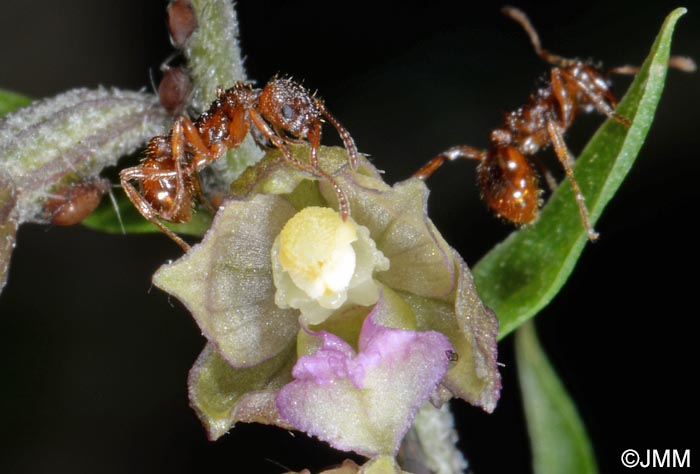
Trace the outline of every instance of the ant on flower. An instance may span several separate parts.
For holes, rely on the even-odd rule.
[[[229,89],[217,91],[218,96],[209,109],[193,122],[185,115],[178,116],[169,135],[155,137],[150,140],[144,160],[137,166],[120,171],[120,183],[129,198],[141,214],[187,251],[190,246],[158,220],[180,223],[190,221],[195,195],[205,204],[209,201],[204,197],[198,173],[220,157],[230,148],[240,145],[252,126],[259,134],[252,134],[260,146],[260,136],[280,150],[284,160],[301,170],[325,180],[332,186],[338,197],[341,217],[345,220],[349,214],[347,198],[333,177],[322,169],[318,161],[318,150],[321,138],[321,128],[324,118],[336,129],[347,151],[351,167],[356,170],[358,163],[358,151],[350,134],[326,108],[322,100],[310,94],[304,87],[290,79],[274,78],[261,89],[254,89],[250,84],[239,82]],[[287,144],[306,139],[310,145],[309,164],[294,157]],[[132,181],[140,183],[140,192],[133,186]]]
[[[413,175],[422,180],[429,178],[444,162],[464,158],[478,161],[478,182],[483,200],[497,215],[517,224],[531,223],[536,219],[541,202],[541,190],[532,161],[539,163],[534,155],[551,144],[573,189],[583,225],[590,241],[596,241],[598,234],[591,225],[584,197],[575,178],[573,170],[574,159],[566,146],[563,136],[579,113],[597,111],[627,127],[631,125],[629,120],[615,112],[617,101],[611,90],[610,74],[636,74],[640,68],[633,66],[621,66],[604,72],[589,61],[563,58],[542,48],[538,35],[525,13],[513,7],[503,7],[502,12],[521,25],[529,37],[537,55],[552,65],[548,81],[533,94],[527,104],[505,115],[501,127],[492,130],[489,137],[490,146],[486,151],[469,146],[455,146],[437,155]],[[689,72],[695,69],[693,60],[683,57],[671,57],[670,66]],[[556,184],[546,168],[544,174],[550,187],[555,188]]]

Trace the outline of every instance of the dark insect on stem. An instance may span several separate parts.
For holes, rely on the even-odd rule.
[[[74,225],[81,222],[91,214],[97,207],[101,201],[104,194],[108,193],[111,188],[111,184],[108,180],[100,178],[88,179],[71,183],[53,193],[51,197],[44,203],[44,211],[51,225],[66,226]]]
[[[168,27],[172,44],[178,48],[183,48],[185,44],[194,31],[197,25],[197,21],[193,6],[190,0],[171,0],[167,8],[168,18]]]
[[[248,83],[238,82],[230,89],[218,91],[218,96],[209,109],[193,122],[183,114],[178,116],[169,135],[153,137],[149,142],[145,159],[137,166],[120,171],[121,186],[141,214],[187,251],[189,247],[182,239],[164,225],[160,220],[176,223],[187,222],[191,217],[195,197],[206,206],[209,202],[203,194],[198,173],[223,155],[228,149],[240,145],[251,128],[257,130],[259,136],[281,151],[283,159],[296,168],[327,181],[337,194],[342,218],[346,219],[349,214],[347,198],[335,179],[320,167],[318,157],[322,123],[326,120],[337,130],[347,151],[351,167],[356,170],[358,162],[358,151],[349,133],[326,108],[323,102],[291,79],[274,78],[262,89],[253,89]],[[287,144],[306,139],[310,145],[309,162],[299,161],[291,152]],[[140,192],[135,188],[132,182],[139,182]]]
[[[161,104],[170,114],[175,115],[183,112],[189,101],[192,91],[192,81],[184,68],[180,67],[171,67],[164,64],[161,69],[163,75],[157,89],[157,93]]]
[[[470,159],[478,161],[478,182],[483,200],[497,215],[517,224],[531,223],[537,218],[541,201],[541,190],[533,162],[541,168],[550,187],[557,187],[549,172],[534,155],[551,144],[575,195],[582,223],[591,241],[598,239],[598,234],[592,227],[585,201],[573,171],[574,158],[566,147],[563,136],[580,112],[598,111],[626,127],[630,127],[630,121],[615,112],[617,101],[611,90],[610,74],[637,74],[639,67],[625,66],[603,71],[589,62],[565,58],[551,53],[542,47],[537,33],[524,12],[512,7],[504,7],[502,12],[520,24],[529,36],[536,54],[552,65],[548,81],[533,94],[526,105],[505,115],[501,127],[491,130],[488,150],[482,150],[468,146],[456,146],[438,154],[413,175],[423,180],[429,178],[444,162],[459,159]],[[689,58],[673,57],[670,66],[686,71],[694,70],[694,63]]]

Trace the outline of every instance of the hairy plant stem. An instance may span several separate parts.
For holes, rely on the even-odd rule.
[[[454,418],[448,403],[439,409],[426,402],[417,414],[412,427],[402,443],[399,459],[403,468],[414,474],[462,474],[469,465],[457,447],[458,436],[454,426]]]
[[[185,44],[183,50],[193,82],[192,106],[199,112],[204,110],[217,98],[217,88],[230,88],[235,82],[248,81],[239,44],[239,25],[232,0],[191,0],[197,21],[197,26]],[[260,160],[263,154],[249,134],[243,143],[227,152],[224,158],[215,161],[210,168],[212,172],[204,172],[205,185],[227,193],[230,184],[244,169]]]

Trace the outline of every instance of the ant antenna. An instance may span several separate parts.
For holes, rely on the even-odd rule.
[[[667,67],[679,70],[679,71],[689,73],[695,72],[697,68],[695,61],[691,58],[686,56],[670,56]],[[619,66],[606,71],[606,75],[615,74],[632,75],[637,74],[640,70],[640,66],[624,65],[623,66]]]
[[[692,58],[685,56],[673,56],[669,58],[669,67],[677,69],[683,72],[691,73],[697,71],[697,66],[695,62]]]
[[[338,133],[347,151],[352,171],[353,170],[357,170],[358,166],[358,151],[354,141],[347,129],[327,110],[324,104],[320,102],[316,105],[320,105],[321,112],[336,130]]]
[[[551,53],[547,50],[542,48],[540,39],[535,29],[526,14],[518,8],[507,6],[501,9],[501,12],[515,21],[525,30],[529,37],[536,54],[543,59],[551,64],[557,65],[562,67],[566,67],[571,64],[571,60],[565,58]]]

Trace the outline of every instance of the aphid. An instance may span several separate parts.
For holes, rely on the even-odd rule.
[[[197,21],[193,6],[190,0],[171,0],[167,8],[168,18],[168,27],[172,44],[178,48],[183,48],[185,44],[197,26]]]
[[[322,124],[324,117],[337,130],[347,151],[351,167],[357,169],[358,153],[353,140],[348,132],[334,116],[330,114],[321,100],[313,96],[299,84],[290,79],[274,78],[262,89],[253,89],[248,83],[238,82],[230,89],[218,91],[218,96],[209,109],[193,122],[183,114],[178,116],[169,135],[153,137],[149,142],[145,159],[137,166],[122,170],[120,174],[121,184],[129,198],[144,217],[157,226],[187,252],[189,246],[158,219],[179,224],[190,219],[195,196],[204,203],[208,202],[203,195],[198,173],[225,153],[227,149],[238,146],[252,127],[259,133],[258,140],[265,139],[280,150],[285,160],[301,170],[324,179],[332,186],[338,197],[341,216],[346,219],[349,213],[347,200],[336,180],[320,167],[318,160]],[[294,157],[287,144],[306,139],[310,145],[309,164]],[[133,186],[132,181],[140,182],[140,192]]]
[[[190,96],[192,92],[192,81],[183,67],[171,67],[164,64],[161,68],[163,75],[157,89],[158,96],[161,104],[170,114],[175,115],[182,113],[189,101]]]
[[[53,194],[44,204],[44,211],[50,223],[54,225],[63,226],[68,226],[77,224],[81,222],[91,214],[97,207],[101,201],[104,194],[110,192],[111,184],[108,180],[100,178],[95,178],[71,183]]]
[[[542,48],[538,35],[525,14],[514,7],[504,7],[502,12],[520,24],[529,36],[536,54],[552,65],[548,81],[533,94],[526,105],[505,115],[501,127],[491,130],[488,150],[481,150],[468,146],[457,146],[444,151],[424,165],[414,176],[425,180],[445,162],[464,158],[478,161],[478,182],[483,200],[498,215],[517,224],[526,224],[536,220],[541,202],[541,191],[537,174],[532,162],[539,163],[535,156],[541,150],[551,144],[573,189],[583,225],[591,241],[597,240],[598,235],[591,225],[584,197],[575,178],[573,170],[574,159],[565,144],[563,136],[578,114],[595,110],[628,127],[631,122],[615,112],[617,101],[610,89],[611,83],[608,77],[611,73],[636,74],[638,67],[624,66],[604,72],[590,62],[560,57]],[[693,70],[694,65],[689,58],[673,58],[670,65],[685,70]],[[545,169],[545,176],[552,187],[557,186]]]

